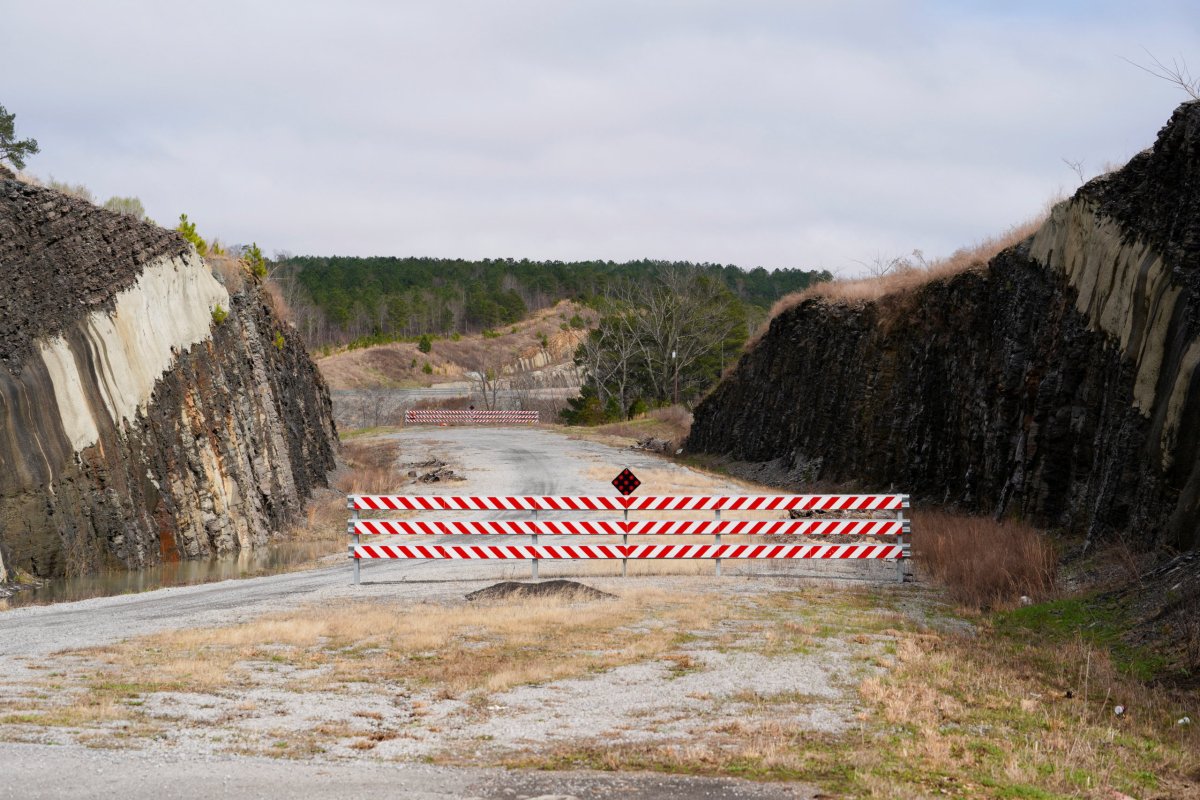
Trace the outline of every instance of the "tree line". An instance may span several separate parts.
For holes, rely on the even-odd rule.
[[[410,337],[476,332],[512,323],[567,298],[590,304],[613,297],[615,288],[683,271],[705,276],[713,286],[720,285],[739,303],[764,310],[780,297],[831,277],[830,272],[795,269],[767,270],[760,267],[748,271],[732,265],[647,260],[625,261],[537,261],[504,258],[475,260],[403,257],[294,256],[278,253],[271,269],[272,278],[279,284],[310,347],[370,344]]]

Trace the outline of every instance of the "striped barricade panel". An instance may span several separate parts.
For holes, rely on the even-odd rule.
[[[904,546],[887,544],[871,545],[762,544],[684,545],[471,545],[467,546],[439,545],[351,545],[350,554],[353,559],[421,559],[512,560],[544,559],[551,560],[614,559],[895,559],[905,557]]]
[[[352,510],[477,511],[499,510],[598,511],[622,511],[626,507],[621,503],[625,498],[610,496],[483,496],[351,495],[349,503]]]
[[[803,495],[620,497],[616,496],[478,496],[350,495],[349,508],[356,510],[410,510],[427,511],[450,510],[514,510],[587,511],[612,510],[649,511],[719,510],[776,511],[806,510],[815,512],[846,511],[899,511],[909,507],[908,495]]]
[[[412,409],[405,412],[405,424],[444,424],[507,423],[536,423],[541,420],[539,411],[521,410],[456,410]]]
[[[780,511],[801,510],[822,511],[883,510],[897,510],[909,507],[906,495],[747,495],[743,496],[650,496],[629,498],[628,510],[713,510]]]
[[[905,535],[908,531],[907,523],[897,520],[677,520],[665,521],[577,520],[367,520],[352,520],[348,532],[353,535],[665,535],[828,535],[868,536]]]

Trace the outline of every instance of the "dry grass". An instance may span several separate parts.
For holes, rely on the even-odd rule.
[[[937,633],[893,616],[893,628],[874,634],[845,636],[855,625],[837,635],[864,644],[860,657],[879,667],[858,683],[861,728],[841,736],[817,734],[783,717],[750,712],[758,706],[749,695],[745,718],[698,729],[683,742],[607,745],[591,741],[562,744],[543,752],[515,754],[504,760],[507,766],[557,769],[654,770],[675,773],[742,776],[754,779],[811,782],[833,796],[884,798],[947,796],[970,798],[1125,798],[1200,798],[1200,728],[1176,723],[1187,714],[1196,719],[1197,696],[1136,681],[1115,667],[1108,653],[1077,638],[1065,644],[1031,631],[1023,637],[997,631],[986,617],[972,633]],[[807,595],[802,606],[817,619],[854,617],[856,612],[826,595]],[[800,710],[810,705],[801,698],[777,698],[763,706],[767,711],[794,701]]]
[[[980,609],[1009,607],[1023,596],[1036,600],[1048,599],[1054,594],[1058,555],[1043,533],[1025,524],[1014,521],[999,522],[991,518],[953,514],[942,511],[919,511],[914,513],[912,543],[916,562],[936,580],[946,586],[952,598],[963,605]]]
[[[570,602],[555,598],[487,604],[354,603],[303,609],[234,626],[171,632],[80,653],[104,664],[101,672],[84,671],[80,682],[92,689],[109,683],[116,674],[129,695],[168,691],[217,694],[252,685],[262,664],[285,665],[305,672],[287,687],[296,692],[345,690],[362,682],[394,682],[449,698],[475,692],[500,692],[515,686],[575,677],[649,659],[671,656],[679,631],[709,628],[718,609],[693,595],[635,588],[610,601]]]
[[[682,406],[670,406],[665,408],[655,409],[634,419],[595,426],[589,429],[596,434],[634,441],[651,437],[672,442],[675,448],[680,447],[690,431],[692,420],[692,413]]]
[[[276,316],[286,324],[295,326],[296,315],[286,298],[283,290],[279,283],[273,280],[267,280],[262,285],[263,293]]]
[[[247,278],[247,268],[244,262],[240,259],[225,255],[207,255],[204,259],[214,274],[231,294],[237,293],[243,289]]]
[[[637,492],[639,496],[718,494],[727,495],[745,494],[756,495],[773,493],[761,486],[717,473],[705,471],[695,467],[673,468],[668,465],[662,469],[639,467],[635,473],[642,483]],[[760,519],[783,518],[787,513],[778,511],[760,512],[743,512],[725,511],[722,518],[735,519]],[[682,512],[653,512],[652,517],[666,519],[712,518],[711,512],[686,511]],[[589,478],[606,482],[612,479],[616,471],[612,466],[596,466],[588,469],[586,474]],[[632,512],[634,519],[641,518],[637,514],[650,512]]]
[[[399,449],[397,441],[387,440],[367,439],[342,443],[341,456],[348,470],[333,481],[336,488],[347,494],[382,494],[396,491],[403,481],[397,462]]]
[[[755,345],[762,337],[769,326],[770,320],[808,300],[819,298],[833,302],[856,303],[877,301],[887,296],[908,294],[936,280],[942,280],[972,269],[981,269],[1001,251],[1019,243],[1035,233],[1048,216],[1049,209],[1060,197],[1048,202],[1045,213],[1013,226],[1000,235],[987,238],[969,247],[960,248],[949,256],[919,266],[905,260],[891,273],[878,277],[838,280],[816,284],[802,291],[786,295],[774,304],[766,320],[746,343],[747,349]]]

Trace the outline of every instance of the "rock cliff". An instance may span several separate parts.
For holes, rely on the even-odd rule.
[[[0,175],[0,583],[18,568],[37,576],[76,574],[107,567],[138,567],[162,561],[201,557],[258,547],[298,513],[312,488],[324,484],[336,441],[327,389],[294,332],[277,318],[253,280],[231,292],[187,243],[172,232]]]
[[[1089,542],[1120,534],[1146,548],[1193,548],[1200,539],[1200,167],[1200,102],[1179,107],[1152,146],[1115,173],[1093,180],[1056,208],[1034,236],[975,269],[873,302],[846,303],[812,298],[778,315],[758,344],[743,355],[734,372],[697,408],[687,450],[727,456],[737,470],[793,486],[808,482],[846,486],[895,487],[923,498],[995,513],[1016,513],[1042,524],[1086,534]]]

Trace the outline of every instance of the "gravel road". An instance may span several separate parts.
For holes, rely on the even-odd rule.
[[[811,788],[648,774],[569,772],[555,773],[433,767],[415,763],[310,763],[225,755],[179,753],[152,747],[142,750],[96,750],[73,744],[54,745],[0,742],[0,797],[27,798],[156,797],[276,798],[283,792],[297,799],[330,797],[485,798],[780,798],[812,797]],[[34,676],[29,664],[65,649],[98,646],[158,631],[237,622],[280,609],[344,598],[369,597],[376,593],[422,601],[457,600],[466,592],[496,580],[527,575],[527,565],[450,561],[375,562],[363,565],[363,586],[352,586],[350,566],[340,559],[336,565],[307,571],[0,612],[0,682],[15,684]],[[613,490],[601,476],[624,467],[676,474],[687,485],[689,471],[646,454],[575,440],[545,429],[409,429],[391,436],[400,440],[402,461],[418,461],[435,454],[469,479],[421,490],[426,493],[533,494],[609,494]]]

